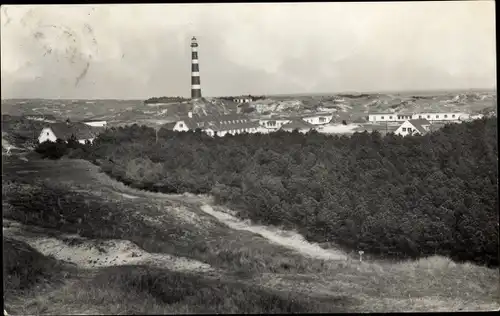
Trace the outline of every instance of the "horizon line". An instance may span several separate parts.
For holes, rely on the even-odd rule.
[[[381,94],[399,94],[403,93],[408,94],[416,93],[449,92],[465,92],[469,91],[474,92],[496,92],[498,88],[473,88],[433,89],[400,90],[361,91],[349,90],[338,92],[302,92],[294,93],[258,94],[246,94],[228,95],[204,96],[207,98],[216,98],[236,96],[246,96],[251,95],[273,97],[296,96],[330,95],[349,94],[368,94],[372,95]],[[146,100],[151,98],[172,97],[172,98],[179,97],[189,100],[189,97],[177,96],[149,96],[151,97],[139,98],[115,98],[117,97],[109,98],[56,98],[26,97],[2,98],[1,101],[14,100],[94,100],[96,101],[103,100],[136,101],[141,100]]]

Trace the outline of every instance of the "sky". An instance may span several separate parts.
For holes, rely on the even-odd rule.
[[[167,4],[134,4],[1,6],[1,98],[145,99],[153,96],[190,96],[190,76],[191,66],[190,41],[192,36],[198,37],[201,84],[203,96],[320,93],[476,89],[496,89],[495,1],[424,2],[295,3]]]

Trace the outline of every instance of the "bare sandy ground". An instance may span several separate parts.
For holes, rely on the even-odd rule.
[[[319,245],[312,243],[306,241],[303,236],[295,232],[283,230],[276,228],[272,228],[268,226],[256,225],[251,224],[249,221],[243,221],[228,213],[216,210],[211,205],[205,204],[200,207],[204,212],[211,215],[232,229],[249,231],[262,236],[271,242],[275,243],[296,251],[304,255],[319,259],[328,260],[345,260],[349,257],[339,251],[321,248]]]
[[[125,240],[112,239],[110,240],[99,240],[87,239],[77,235],[63,235],[59,238],[52,237],[40,232],[36,234],[30,233],[26,234],[26,227],[18,222],[12,221],[4,221],[3,235],[25,242],[41,253],[47,256],[52,256],[56,259],[72,263],[81,268],[95,268],[124,265],[137,264],[141,264],[169,269],[179,271],[206,272],[215,270],[210,265],[195,260],[163,254],[150,253],[142,249],[132,242]]]

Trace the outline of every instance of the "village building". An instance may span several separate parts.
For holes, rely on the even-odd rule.
[[[425,119],[417,119],[415,120],[407,120],[400,125],[396,130],[394,134],[402,136],[406,136],[411,135],[411,136],[418,135],[423,135],[430,131],[431,124],[432,123]]]
[[[96,128],[80,122],[73,123],[69,122],[60,122],[51,124],[44,128],[42,130],[38,138],[38,142],[41,143],[48,141],[55,142],[60,139],[67,142],[73,135],[80,143],[85,144],[87,140],[92,143],[95,138],[100,131]]]
[[[372,113],[368,115],[368,122],[403,122],[407,120],[427,119],[428,121],[449,122],[456,122],[463,121],[469,119],[470,115],[466,113],[460,112],[421,112],[417,113]]]
[[[283,125],[280,129],[284,131],[291,132],[295,131],[296,130],[302,133],[306,133],[314,129],[315,129],[315,125],[309,123],[302,120],[296,119],[297,120],[292,120],[292,121]]]
[[[240,104],[247,103],[249,103],[253,101],[251,97],[241,97],[239,98],[235,98],[234,97],[233,102]]]
[[[368,117],[368,121],[371,122],[403,122],[406,120],[413,119],[413,113],[370,113]]]
[[[413,119],[426,119],[429,121],[437,121],[442,122],[440,121],[455,122],[464,121],[470,118],[470,114],[465,113],[461,112],[424,112],[422,113],[418,113],[413,116]]]
[[[331,113],[317,113],[313,114],[310,114],[304,115],[300,118],[304,121],[313,125],[322,125],[327,124],[331,122],[333,118],[333,114]]]
[[[166,127],[179,132],[194,131],[199,129],[211,136],[224,136],[229,134],[233,135],[245,133],[258,133],[258,122],[251,121],[248,117],[239,114],[217,115],[208,115],[204,116],[200,115],[194,115],[190,111],[187,117],[182,118],[174,124]]]
[[[290,118],[266,118],[262,119],[259,119],[259,125],[265,128],[272,130],[277,130],[281,128],[284,125],[292,121]]]
[[[294,125],[300,124],[298,122],[299,121],[303,122],[308,124],[304,125],[300,125],[301,127],[312,125],[314,126],[327,124],[332,122],[333,117],[333,113],[311,113],[313,114],[308,114],[297,116],[279,117],[281,116],[276,117],[260,118],[259,121],[259,125],[267,129],[272,130],[278,130],[287,124],[294,122]]]

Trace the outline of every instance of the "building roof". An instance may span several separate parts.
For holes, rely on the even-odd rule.
[[[162,125],[162,129],[163,128],[170,130],[174,130],[173,129],[177,123],[178,122],[168,122],[170,123],[166,123]]]
[[[225,131],[258,127],[258,122],[251,121],[248,117],[240,114],[236,114],[232,114],[222,115],[205,115],[207,116],[194,115],[190,118],[185,116],[179,120],[184,122],[190,130],[194,130],[198,128],[203,129],[209,128],[215,131]]]
[[[336,114],[332,112],[311,112],[313,113],[292,114],[281,114],[273,115],[266,117],[262,116],[261,115],[259,119],[265,121],[275,121],[294,120],[300,120],[304,118],[318,117],[321,116],[332,116],[332,117]]]
[[[53,123],[48,126],[53,132],[57,138],[64,139],[64,140],[69,139],[73,135],[79,140],[85,139],[89,139],[93,138],[97,136],[99,130],[96,128],[85,124],[80,122],[72,123],[60,122],[58,123]]]
[[[300,129],[309,129],[314,128],[314,125],[313,125],[302,120],[294,120],[290,122],[286,124],[285,124],[280,128],[285,129],[293,129],[291,130]]]
[[[298,117],[305,118],[311,117],[324,116],[332,116],[335,114],[332,112],[318,112],[314,113],[308,113],[302,114]]]
[[[417,119],[415,120],[408,120],[408,122],[409,122],[422,134],[426,133],[428,131],[423,127],[426,125],[430,125],[430,123],[428,120],[424,119]]]

